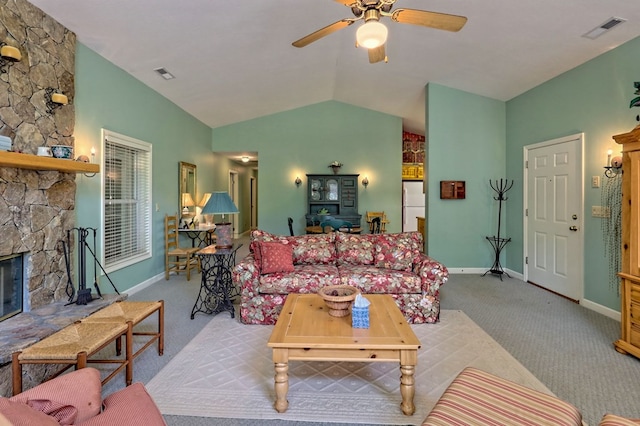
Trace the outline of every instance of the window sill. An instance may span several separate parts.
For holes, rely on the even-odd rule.
[[[80,162],[67,159],[60,159],[6,151],[0,151],[0,167],[12,167],[24,169],[39,170],[51,170],[69,173],[99,173],[99,165],[97,164]]]

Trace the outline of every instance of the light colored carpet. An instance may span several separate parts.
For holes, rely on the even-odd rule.
[[[224,314],[217,315],[146,386],[163,414],[223,418],[270,419],[348,423],[393,424],[420,424],[447,386],[464,367],[471,365],[546,393],[552,393],[513,357],[461,311],[443,310],[439,324],[424,324],[411,326],[422,343],[415,375],[416,389],[415,400],[416,412],[412,417],[404,416],[400,411],[399,365],[392,363],[320,362],[291,362],[289,372],[288,410],[281,414],[274,411],[273,368],[270,349],[266,345],[273,326],[244,325]]]

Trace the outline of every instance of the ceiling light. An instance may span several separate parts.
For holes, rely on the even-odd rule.
[[[250,159],[248,156],[243,156],[241,159],[243,163],[248,163]]]
[[[384,44],[386,41],[388,33],[386,26],[379,22],[374,20],[370,20],[359,27],[356,33],[357,44],[368,49],[376,48]]]
[[[584,34],[582,36],[591,39],[595,39],[616,26],[627,21],[623,18],[613,17],[606,21],[602,24],[590,31]]]
[[[176,77],[173,75],[164,68],[158,68],[153,70],[160,75],[160,76],[166,80],[174,79]]]

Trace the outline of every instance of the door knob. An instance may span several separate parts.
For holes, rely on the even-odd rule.
[[[571,231],[576,231],[578,230],[577,226],[570,226],[569,229]]]

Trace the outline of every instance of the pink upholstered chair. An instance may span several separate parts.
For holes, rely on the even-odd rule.
[[[135,383],[108,396],[102,402],[101,395],[101,381],[99,371],[93,368],[83,368],[55,378],[10,398],[0,398],[0,425],[9,424],[14,426],[31,425],[45,426],[49,425],[110,426],[114,425],[125,426],[157,426],[166,424],[156,405],[141,383]]]

